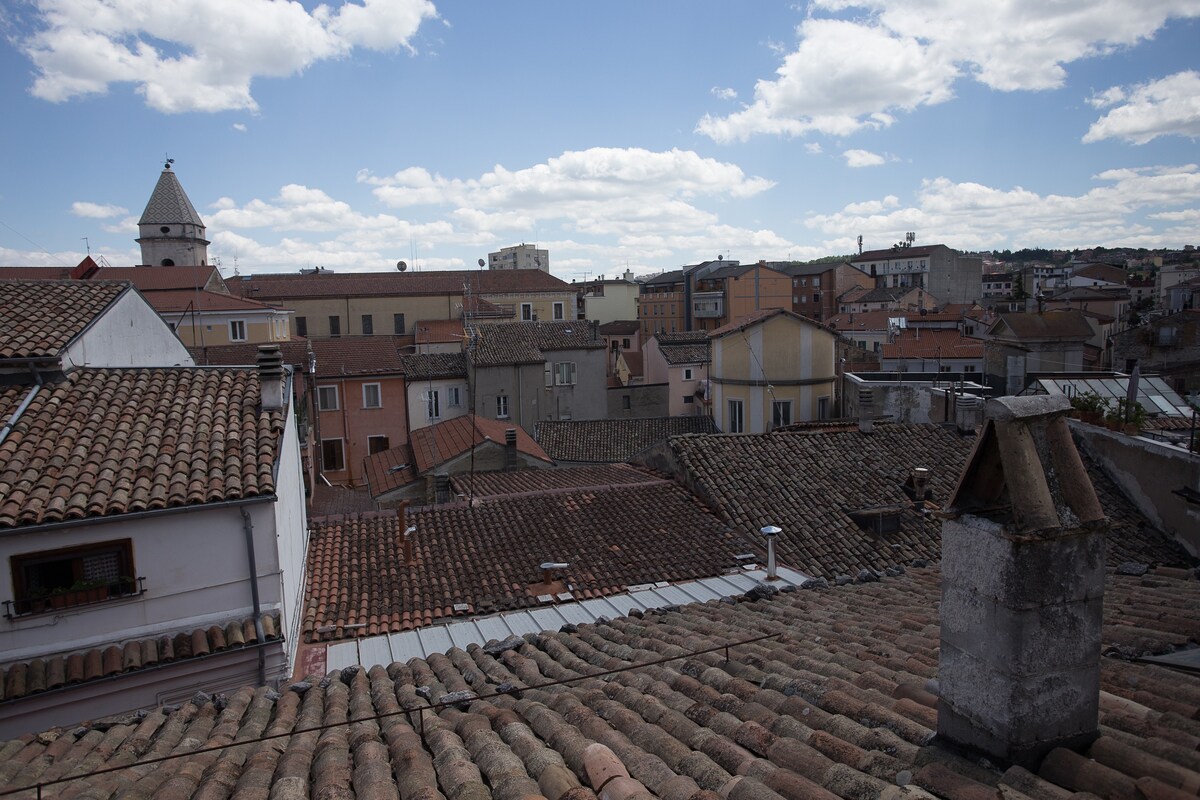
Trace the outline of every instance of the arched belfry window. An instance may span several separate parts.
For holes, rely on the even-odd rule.
[[[161,265],[164,266],[175,266],[173,259],[168,258],[162,260]]]

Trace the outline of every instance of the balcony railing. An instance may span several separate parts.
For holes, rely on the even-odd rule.
[[[96,605],[110,600],[144,595],[144,577],[120,579],[107,583],[58,589],[53,591],[38,593],[14,600],[4,601],[5,617],[9,619],[30,615]]]
[[[724,292],[705,292],[703,293],[693,293],[692,298],[692,310],[694,318],[721,318],[724,314]]]

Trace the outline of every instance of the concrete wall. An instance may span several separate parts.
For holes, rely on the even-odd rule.
[[[631,282],[627,283],[604,283],[604,295],[584,295],[583,299],[585,318],[602,324],[615,321],[637,319],[637,300],[640,289],[638,284]]]
[[[661,417],[669,415],[669,384],[641,384],[607,389],[607,419],[629,418]],[[629,407],[624,406],[628,397]]]
[[[278,303],[294,310],[292,333],[297,334],[296,319],[301,318],[305,320],[308,337],[326,337],[330,335],[329,316],[337,316],[340,321],[340,335],[362,335],[362,315],[371,314],[374,335],[394,335],[394,313],[405,314],[405,334],[411,334],[416,321],[423,319],[435,320],[458,319],[462,316],[463,295],[459,294],[402,296],[299,298],[270,298],[255,294],[254,299],[264,302]]]
[[[67,367],[191,366],[194,362],[185,345],[153,308],[135,291],[123,293],[108,311],[97,319],[65,352],[62,363]]]
[[[1173,446],[1140,437],[1126,435],[1076,421],[1071,421],[1072,432],[1081,440],[1084,448],[1154,526],[1175,537],[1193,556],[1200,557],[1200,507],[1174,493],[1181,488],[1200,492],[1200,456]]]
[[[533,430],[534,424],[542,418],[542,408],[546,405],[541,396],[545,392],[544,379],[544,364],[510,365],[476,368],[470,369],[475,385],[475,414],[490,419],[503,419],[497,415],[497,398],[502,395],[508,398],[508,416],[503,418],[514,422],[528,431]]]

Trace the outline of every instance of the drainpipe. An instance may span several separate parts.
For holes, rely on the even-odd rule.
[[[42,379],[35,366],[30,365],[30,369],[36,381],[36,385],[32,387],[19,406],[12,414],[9,419],[0,430],[0,444],[4,441],[14,428],[17,422],[26,410],[44,384]]]
[[[248,510],[244,507],[240,509],[243,522],[251,584],[253,616],[257,639],[260,645],[265,644],[265,634],[261,619],[261,608],[255,550],[253,540],[253,524]],[[265,651],[261,645],[258,649],[258,686],[266,686]]]

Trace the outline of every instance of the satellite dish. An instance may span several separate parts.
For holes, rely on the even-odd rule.
[[[401,260],[396,262],[396,267],[398,271],[403,272],[407,269],[407,265],[405,261]]]
[[[478,259],[477,263],[480,268],[482,268],[486,265],[484,259],[480,258],[481,259]]]
[[[722,254],[718,254],[717,259],[719,261],[723,261],[723,256]]]

